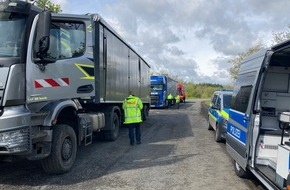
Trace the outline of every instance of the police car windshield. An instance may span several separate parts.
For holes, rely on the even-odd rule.
[[[230,108],[231,101],[232,95],[224,94],[223,97],[223,107],[226,108]]]
[[[7,13],[1,12],[0,15],[0,29],[1,27],[0,34],[0,57],[19,57],[20,55],[21,46],[25,24],[25,17],[15,13]]]

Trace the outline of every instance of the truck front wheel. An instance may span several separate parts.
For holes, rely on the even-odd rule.
[[[52,143],[51,152],[49,156],[41,160],[41,164],[43,169],[46,173],[53,174],[60,174],[68,172],[72,167],[74,163],[76,158],[77,146],[77,142],[76,135],[74,131],[70,126],[66,125],[56,125],[53,132]]]

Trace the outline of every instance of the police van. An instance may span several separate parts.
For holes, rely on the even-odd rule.
[[[225,138],[225,136],[227,132],[227,124],[229,109],[231,102],[232,92],[233,94],[232,90],[218,90],[213,93],[210,104],[208,110],[208,122],[209,120],[208,130],[215,130],[215,138],[216,142],[222,142]]]
[[[290,118],[290,41],[286,41],[267,49],[264,49],[244,59],[241,65],[234,88],[227,127],[226,146],[228,152],[234,160],[234,166],[236,174],[241,177],[246,177],[250,173],[254,174],[268,189],[286,189],[289,184],[290,158],[290,139],[289,141]]]

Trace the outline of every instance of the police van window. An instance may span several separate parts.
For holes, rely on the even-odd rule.
[[[226,108],[230,108],[231,101],[232,97],[232,95],[228,95],[226,94],[224,95],[223,96],[223,107]]]
[[[214,106],[216,102],[218,96],[216,95],[214,95],[211,102]]]
[[[219,109],[221,108],[221,99],[218,95],[215,105],[215,107]]]
[[[238,111],[245,113],[247,109],[251,93],[253,88],[253,84],[255,79],[256,73],[256,71],[255,71],[253,72],[252,72],[240,75],[238,77],[235,88],[233,93],[231,105],[231,108]]]
[[[83,55],[85,51],[85,27],[83,23],[78,23],[58,22],[53,22],[51,26],[50,33],[50,44],[49,49],[47,55],[48,57],[56,59],[66,59]]]
[[[218,96],[215,106],[220,109],[221,105],[221,98],[219,97]]]

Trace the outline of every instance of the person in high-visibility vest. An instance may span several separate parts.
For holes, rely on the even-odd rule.
[[[141,99],[136,96],[133,95],[133,92],[130,92],[130,94],[123,102],[122,107],[124,111],[124,124],[128,126],[129,130],[130,145],[131,143],[132,147],[135,143],[134,133],[134,129],[135,127],[135,131],[137,144],[141,144],[141,124],[142,122],[141,111],[143,107],[143,103],[142,103]]]
[[[180,95],[178,93],[175,98],[175,101],[177,105],[177,109],[179,109],[180,97]]]
[[[169,108],[173,103],[173,99],[174,99],[171,93],[167,96],[167,108]]]

